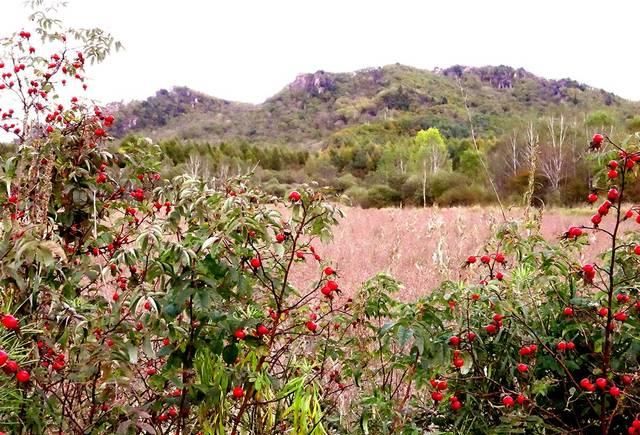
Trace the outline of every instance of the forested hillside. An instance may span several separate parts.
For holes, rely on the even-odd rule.
[[[524,70],[505,66],[477,68],[458,66],[430,71],[399,65],[393,65],[348,73],[319,72],[300,75],[283,90],[259,105],[232,102],[211,97],[186,88],[163,90],[144,101],[111,105],[117,115],[115,134],[120,137],[139,132],[160,141],[170,152],[174,171],[190,164],[192,171],[229,174],[255,169],[256,175],[275,193],[280,193],[291,183],[313,180],[345,193],[356,203],[365,206],[481,203],[495,201],[494,189],[506,200],[519,198],[529,182],[532,158],[536,154],[535,179],[539,199],[545,202],[571,204],[582,200],[581,190],[588,185],[590,176],[585,155],[589,139],[595,130],[613,135],[625,133],[640,126],[640,104],[568,79],[547,81]]]

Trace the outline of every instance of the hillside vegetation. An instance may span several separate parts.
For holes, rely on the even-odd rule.
[[[201,171],[213,176],[235,174],[253,170],[272,193],[282,193],[289,183],[316,181],[348,195],[351,202],[368,207],[394,205],[463,204],[493,202],[496,190],[505,202],[522,196],[533,169],[537,196],[540,201],[569,204],[582,200],[581,190],[590,184],[589,160],[585,154],[591,134],[596,130],[615,136],[640,127],[639,104],[569,79],[547,80],[520,69],[503,66],[478,68],[457,66],[429,71],[396,64],[349,73],[318,72],[300,75],[284,89],[261,104],[254,105],[221,100],[183,87],[160,91],[145,101],[111,105],[118,118],[114,132],[117,137],[140,133],[159,140],[172,157],[171,167],[177,172],[182,170]],[[438,148],[418,140],[418,132],[430,130],[436,143],[443,143],[446,156],[439,166],[427,168],[426,162]],[[531,167],[532,155],[537,156],[535,169]]]

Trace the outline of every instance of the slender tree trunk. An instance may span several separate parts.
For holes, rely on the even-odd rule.
[[[427,177],[426,160],[423,160],[423,187],[422,191],[423,197],[423,208],[426,208],[426,187]]]

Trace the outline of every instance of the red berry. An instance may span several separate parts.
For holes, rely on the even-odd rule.
[[[611,396],[616,398],[620,396],[621,392],[621,391],[617,386],[613,386],[609,389],[609,393]]]
[[[570,227],[568,231],[568,236],[571,238],[576,238],[582,235],[583,233],[583,232],[580,228],[576,227]]]
[[[323,271],[325,275],[329,276],[335,274],[335,270],[330,267],[325,267],[324,271]]]
[[[505,396],[504,398],[503,396],[502,402],[505,407],[513,407],[515,402],[512,396]]]
[[[608,167],[611,169],[617,169],[618,165],[618,162],[615,160],[611,160],[610,162],[609,160]]]
[[[590,193],[587,198],[587,201],[590,203],[595,203],[597,201],[598,197],[595,193]]]
[[[600,224],[602,220],[602,216],[600,214],[596,214],[592,216],[591,221],[596,226]]]
[[[634,248],[634,252],[636,255],[640,255],[640,245],[636,245]]]
[[[572,316],[574,315],[574,311],[572,307],[565,307],[563,311],[563,314],[566,316]]]
[[[497,326],[494,324],[492,323],[485,326],[485,329],[488,334],[493,335],[497,333]]]
[[[306,327],[309,331],[314,332],[317,330],[317,325],[315,322],[311,321],[307,321],[305,324]]]
[[[259,258],[255,257],[250,260],[250,265],[255,269],[260,268],[261,266],[261,261]]]
[[[590,264],[585,264],[582,268],[582,270],[586,273],[591,273],[595,271],[594,266]]]
[[[598,310],[598,315],[601,317],[607,317],[608,313],[608,309],[605,307],[603,307]]]
[[[497,253],[495,256],[495,261],[498,263],[504,263],[505,260],[505,256],[501,253]]]
[[[301,197],[300,193],[296,191],[292,191],[289,195],[289,200],[295,202],[300,201]]]
[[[28,371],[24,370],[19,370],[16,375],[16,379],[21,383],[25,383],[29,381],[30,379],[30,374]]]
[[[573,341],[569,341],[568,343],[567,341],[567,350],[571,351],[574,350],[575,350],[575,343]]]
[[[165,338],[162,340],[163,346],[169,346],[170,344],[170,340],[169,338]]]
[[[484,264],[488,264],[491,260],[491,258],[487,255],[483,255],[480,259],[480,261]]]
[[[558,351],[562,352],[566,351],[567,347],[567,343],[565,341],[561,341],[557,343],[556,347]]]
[[[156,368],[150,367],[146,370],[146,374],[149,376],[152,376],[156,374],[157,372]]]
[[[588,378],[584,378],[580,381],[580,385],[583,389],[587,390],[591,390],[593,386],[591,382]]]
[[[464,364],[464,360],[461,358],[455,358],[453,361],[453,365],[457,368],[461,368]]]
[[[148,300],[146,301],[145,301],[144,305],[144,309],[148,311],[150,311],[152,307],[151,304],[152,303]]]
[[[258,325],[256,329],[256,333],[259,337],[262,336],[263,336],[269,333],[269,330],[265,325],[261,324],[259,325]]]
[[[520,405],[522,406],[523,405],[528,401],[527,397],[522,394],[519,394],[516,399],[516,402]]]
[[[496,279],[500,281],[502,281],[504,279],[504,275],[500,272],[497,272],[496,275]]]
[[[611,169],[607,174],[607,175],[609,179],[614,179],[618,177],[618,173],[615,169]]]
[[[5,364],[4,367],[4,371],[8,373],[16,373],[18,370],[19,368],[18,363],[12,360],[8,360]]]
[[[604,390],[606,387],[608,382],[607,381],[605,378],[600,377],[598,378],[597,378],[595,383],[598,388],[602,390]]]
[[[234,337],[239,340],[241,340],[245,339],[246,335],[246,333],[244,329],[240,328],[234,332]]]
[[[618,312],[614,314],[614,318],[616,321],[623,322],[627,320],[628,319],[628,315],[624,312]]]
[[[477,301],[480,300],[481,296],[481,295],[477,293],[473,293],[471,296],[471,298],[473,301]]]
[[[472,342],[476,339],[476,334],[473,332],[469,332],[467,335],[467,341]]]
[[[242,387],[241,386],[237,386],[233,388],[232,393],[234,399],[239,399],[243,397],[244,395],[244,391]]]
[[[4,365],[8,360],[8,354],[5,352],[1,350],[0,351],[0,367]]]
[[[2,316],[2,323],[5,328],[9,330],[17,330],[19,327],[19,323],[18,319],[11,315],[6,315]]]
[[[621,376],[621,382],[625,385],[629,385],[632,383],[633,379],[631,375],[628,375],[626,374]]]
[[[476,257],[474,256],[469,256],[466,261],[468,264],[472,264],[476,262]]]
[[[462,406],[461,402],[457,400],[453,400],[455,401],[451,401],[450,406],[453,411],[458,411]]]
[[[457,336],[451,336],[449,340],[449,344],[454,347],[458,347],[460,343],[461,339]]]
[[[119,299],[119,295],[116,291],[114,294],[113,292],[112,298],[114,302],[117,302]]]
[[[630,296],[625,293],[618,293],[616,296],[618,302],[621,303],[626,303],[628,302],[630,298],[628,297]]]
[[[516,368],[520,373],[524,373],[528,371],[528,365],[523,363],[519,363]]]
[[[442,400],[443,398],[443,394],[437,391],[431,393],[431,397],[434,401],[438,402]]]
[[[440,391],[443,391],[447,389],[448,385],[447,381],[443,381],[438,381],[436,384],[436,389]]]
[[[617,200],[619,196],[619,193],[617,189],[615,188],[611,188],[608,192],[607,196],[608,200],[613,202]]]
[[[597,133],[593,135],[591,143],[595,146],[600,146],[602,143],[604,139],[603,135],[598,133]]]

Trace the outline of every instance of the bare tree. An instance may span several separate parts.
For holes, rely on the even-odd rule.
[[[524,195],[525,213],[525,217],[527,221],[531,221],[530,210],[535,189],[535,176],[537,171],[539,147],[539,136],[536,130],[533,122],[530,122],[525,133],[526,145],[524,152],[524,159],[529,165],[529,169],[528,188]]]
[[[518,172],[520,165],[521,152],[520,148],[518,144],[518,135],[517,130],[514,129],[511,134],[509,138],[509,146],[507,155],[504,158],[505,162],[507,165],[512,176],[516,176]]]
[[[558,119],[552,116],[547,121],[547,129],[549,134],[549,138],[542,147],[541,152],[541,170],[547,180],[548,180],[553,191],[557,191],[561,180],[564,174],[566,155],[565,143],[567,135],[567,128],[564,121],[564,116],[560,115]]]

